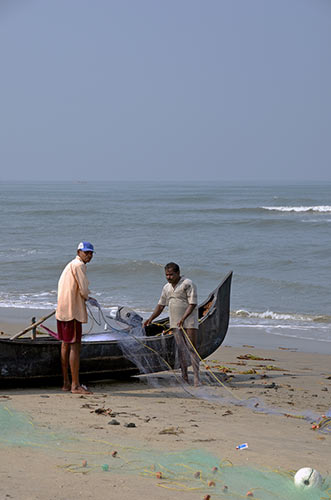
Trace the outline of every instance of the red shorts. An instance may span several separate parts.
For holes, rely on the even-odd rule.
[[[82,336],[82,323],[74,319],[69,321],[63,321],[57,320],[57,325],[58,339],[66,343],[80,343]]]

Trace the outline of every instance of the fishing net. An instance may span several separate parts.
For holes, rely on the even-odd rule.
[[[130,308],[124,307],[113,307],[104,312],[98,303],[92,304],[98,309],[95,315],[89,306],[89,314],[96,324],[103,327],[104,331],[101,333],[90,333],[83,336],[83,341],[116,340],[125,358],[130,361],[138,370],[140,375],[151,375],[145,379],[147,383],[155,387],[159,385],[160,376],[159,373],[170,370],[173,376],[172,384],[176,383],[182,385],[183,381],[178,378],[177,371],[183,359],[188,367],[191,362],[191,358],[197,359],[196,354],[192,352],[190,344],[186,343],[184,335],[181,332],[174,335],[168,329],[166,332],[160,331],[156,347],[146,335],[143,325],[143,318]],[[157,376],[154,372],[158,372]],[[171,347],[169,351],[169,344]]]
[[[58,447],[72,439],[72,437],[68,435],[51,432],[35,424],[29,416],[14,410],[5,405],[0,405],[0,443],[10,446],[27,446],[44,448],[48,448],[52,449]]]
[[[103,478],[109,477],[111,482],[111,473],[138,475],[154,481],[158,486],[169,490],[198,492],[215,498],[225,498],[232,500],[243,499],[250,491],[255,498],[262,500],[288,499],[295,500],[326,500],[331,498],[331,477],[324,478],[320,488],[297,488],[293,482],[294,472],[260,469],[244,466],[237,466],[226,460],[200,449],[193,449],[177,452],[161,452],[156,450],[116,444],[105,440],[89,439],[81,435],[44,428],[35,423],[29,416],[3,405],[0,408],[0,446],[25,446],[42,448],[49,453],[61,456],[54,464],[72,473],[95,474],[104,474]],[[70,464],[64,463],[63,456],[68,457]]]
[[[85,340],[103,340],[116,339],[126,359],[130,360],[139,370],[140,378],[153,387],[162,387],[178,397],[185,395],[222,405],[231,405],[247,407],[255,412],[303,419],[311,423],[313,429],[325,434],[331,433],[331,411],[323,416],[309,410],[295,411],[268,405],[260,398],[252,397],[243,399],[235,395],[228,381],[234,376],[256,376],[267,377],[266,372],[277,372],[282,370],[271,363],[274,361],[249,354],[239,356],[237,362],[233,363],[231,368],[222,365],[216,360],[210,360],[206,361],[200,357],[185,329],[176,329],[171,331],[166,323],[155,324],[158,328],[158,333],[154,336],[159,338],[157,345],[151,344],[143,326],[143,318],[130,308],[122,307],[113,307],[104,312],[96,300],[93,304],[98,309],[98,319],[89,308],[90,315],[98,325],[104,325],[104,333],[85,335]],[[199,366],[200,376],[200,383],[197,387],[193,387],[193,374],[189,372],[188,383],[182,377],[182,369],[183,364],[187,366]],[[249,367],[245,365],[248,361],[255,362],[255,367]],[[265,386],[267,388],[277,388],[274,382]]]

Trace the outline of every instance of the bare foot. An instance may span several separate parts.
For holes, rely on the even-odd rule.
[[[88,390],[86,386],[82,385],[78,386],[76,386],[71,388],[71,393],[76,394],[93,394],[92,392]]]
[[[64,384],[62,388],[62,392],[63,391],[69,392],[71,390],[71,386],[69,382],[68,384]]]

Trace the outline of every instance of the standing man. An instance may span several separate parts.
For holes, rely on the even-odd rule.
[[[148,326],[154,319],[160,315],[166,305],[169,305],[170,324],[170,328],[175,329],[174,336],[178,347],[179,359],[183,380],[188,383],[188,373],[187,369],[189,364],[187,357],[187,351],[189,352],[194,375],[194,385],[198,386],[200,382],[199,377],[199,359],[191,344],[196,348],[198,324],[197,290],[196,285],[189,279],[180,276],[180,268],[176,263],[170,262],[165,267],[165,275],[168,282],[163,288],[160,299],[151,316],[145,321],[144,326]],[[184,329],[191,342],[190,343],[182,330]]]
[[[84,241],[78,244],[77,255],[64,269],[60,277],[58,284],[58,300],[56,312],[58,338],[62,341],[61,350],[61,362],[63,377],[63,391],[70,391],[75,394],[89,394],[90,392],[84,386],[80,385],[79,378],[80,357],[82,330],[82,323],[87,323],[88,319],[85,301],[89,298],[88,280],[86,276],[86,264],[92,260],[94,248],[91,243]],[[71,374],[71,384],[69,377],[69,365]]]

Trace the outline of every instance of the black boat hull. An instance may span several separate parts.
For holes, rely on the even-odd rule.
[[[47,380],[61,378],[60,350],[61,346],[60,342],[50,337],[37,337],[37,339],[21,338],[15,340],[5,339],[0,339],[0,382],[14,383]],[[230,305],[230,296],[232,273],[231,271],[219,285],[199,307],[199,326],[197,342],[197,350],[202,358],[206,358],[211,354],[222,344],[228,328]],[[81,378],[91,380],[134,376],[140,372],[138,366],[124,355],[118,340],[82,342],[80,369]],[[146,330],[147,336],[140,338],[140,343],[146,344],[143,355],[148,357],[149,372],[158,372],[175,367],[175,353],[174,338],[172,334],[159,335],[167,325],[169,319],[165,318],[159,323],[150,325]]]

